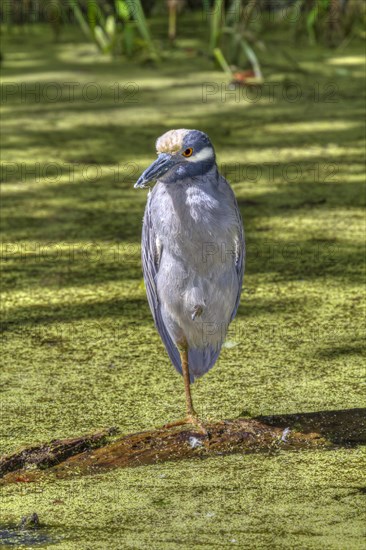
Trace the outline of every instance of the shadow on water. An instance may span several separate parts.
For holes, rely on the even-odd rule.
[[[149,313],[147,301],[143,299],[116,299],[90,303],[65,305],[61,303],[59,307],[54,305],[48,304],[44,306],[38,306],[34,305],[27,308],[17,308],[16,315],[12,316],[2,324],[2,331],[17,327],[21,327],[27,325],[38,325],[76,320],[97,320],[121,318],[123,315],[130,319],[133,316],[132,322],[145,323],[150,323]]]
[[[43,275],[58,272],[60,280],[51,277],[40,282],[46,286],[91,284],[128,278],[141,280],[140,247],[141,222],[145,197],[132,193],[132,182],[117,184],[104,176],[97,184],[66,183],[35,190],[9,192],[3,199],[3,207],[9,206],[9,212],[4,213],[2,223],[8,239],[14,241],[14,245],[3,245],[3,258],[10,261],[4,268],[3,276],[11,288],[14,283],[14,271],[27,273],[38,284]],[[304,179],[302,183],[284,184],[259,196],[245,192],[245,198],[239,197],[238,201],[247,229],[247,274],[272,272],[287,279],[315,279],[326,276],[347,278],[347,284],[360,282],[363,276],[364,250],[359,242],[350,243],[348,239],[343,239],[342,217],[337,228],[338,216],[334,213],[340,208],[360,208],[362,200],[359,183],[336,183],[336,194],[332,185],[314,184]],[[301,219],[316,216],[320,219],[335,216],[332,223],[333,235],[329,236],[320,231],[316,236],[301,232]],[[279,217],[292,226],[291,240],[283,240],[276,229],[276,221]],[[39,215],[37,209],[38,202],[50,205],[47,210]],[[227,172],[237,171],[238,167],[234,165],[227,165]],[[25,214],[21,208],[25,201],[29,206]],[[64,243],[64,252],[55,243]],[[279,171],[287,165],[279,163]],[[17,241],[26,241],[21,245],[16,245]],[[32,245],[36,250],[32,256]],[[243,190],[246,183],[240,183]]]
[[[256,419],[266,424],[276,427],[298,431],[308,434],[313,433],[317,433],[331,442],[336,445],[347,446],[353,446],[366,444],[366,408],[355,408],[353,409],[324,411],[305,413],[299,413],[282,415],[264,416],[257,417]]]

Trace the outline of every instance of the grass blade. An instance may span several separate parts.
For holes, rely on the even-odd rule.
[[[220,48],[215,48],[213,51],[214,56],[217,61],[222,69],[229,77],[232,77],[232,71],[223,54]]]
[[[209,46],[210,52],[214,53],[214,49],[217,47],[218,41],[220,34],[220,28],[223,9],[223,0],[216,0],[212,17],[211,24],[210,42]]]
[[[87,38],[93,38],[93,35],[87,21],[84,16],[82,11],[79,6],[77,0],[69,0],[69,4],[71,8],[73,11],[75,17],[79,24],[82,31]]]
[[[130,13],[133,18],[136,22],[137,27],[141,35],[145,41],[150,51],[150,54],[156,59],[160,58],[159,57],[151,37],[150,33],[142,6],[140,0],[126,0],[127,5]]]

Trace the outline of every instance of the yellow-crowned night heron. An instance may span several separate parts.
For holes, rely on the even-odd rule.
[[[187,413],[186,418],[166,425],[170,426],[191,423],[203,428],[193,408],[190,389],[190,383],[207,372],[216,362],[229,325],[237,312],[243,279],[245,247],[242,221],[234,193],[225,178],[218,173],[214,149],[207,135],[199,130],[178,129],[168,131],[156,141],[158,159],[144,171],[134,186],[144,188],[150,181],[157,180],[156,184],[148,196],[143,222],[142,239],[142,262],[147,295],[156,326],[175,369],[184,376]]]

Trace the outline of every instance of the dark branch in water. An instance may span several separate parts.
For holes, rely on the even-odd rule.
[[[81,453],[107,444],[109,437],[117,433],[116,427],[93,434],[74,438],[54,440],[47,444],[28,447],[12,455],[0,457],[0,478],[8,473],[19,470],[32,468],[45,469],[49,468],[64,461],[70,457]]]
[[[49,444],[24,449],[20,452],[0,459],[0,474],[3,483],[26,482],[35,481],[49,474],[61,479],[77,474],[92,474],[115,468],[133,467],[184,459],[205,457],[232,453],[271,452],[278,450],[297,450],[323,447],[331,449],[335,445],[355,445],[366,442],[366,409],[353,409],[341,411],[327,411],[316,413],[263,417],[254,419],[242,418],[206,424],[208,437],[187,426],[179,429],[158,429],[127,435],[111,441],[111,437],[117,430],[112,429],[78,438],[53,441]]]

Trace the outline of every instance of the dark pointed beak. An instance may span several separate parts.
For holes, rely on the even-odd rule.
[[[174,165],[174,161],[172,155],[165,153],[161,153],[158,157],[143,173],[135,184],[133,188],[145,188],[149,182],[155,180],[155,181],[165,174]]]

